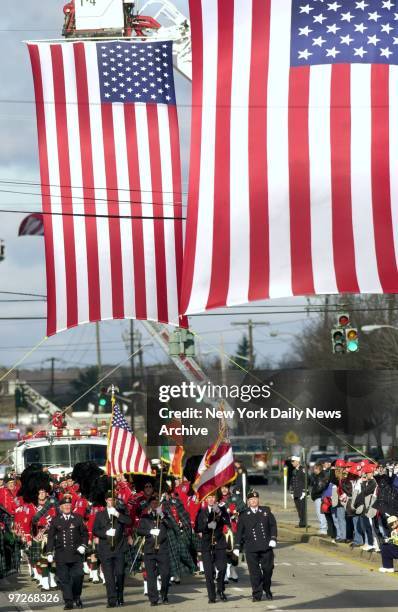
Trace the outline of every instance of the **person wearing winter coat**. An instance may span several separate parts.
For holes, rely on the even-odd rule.
[[[304,528],[307,524],[306,509],[305,496],[306,498],[305,481],[305,473],[303,468],[300,463],[300,456],[291,456],[291,463],[293,467],[290,483],[290,492],[295,504],[299,520],[298,528]]]
[[[314,503],[316,513],[319,523],[319,529],[318,533],[321,535],[327,535],[328,529],[327,521],[324,513],[321,512],[322,498],[324,491],[327,489],[329,482],[328,476],[323,469],[322,463],[319,462],[315,464],[311,478],[311,498]]]

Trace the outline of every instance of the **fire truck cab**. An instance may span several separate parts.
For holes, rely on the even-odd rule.
[[[55,476],[71,472],[76,463],[90,461],[96,462],[100,468],[104,469],[106,461],[107,437],[106,432],[101,433],[100,429],[94,428],[86,430],[62,428],[51,428],[51,429],[39,431],[34,434],[26,435],[16,444],[12,454],[13,469],[20,475],[29,464],[39,463]]]

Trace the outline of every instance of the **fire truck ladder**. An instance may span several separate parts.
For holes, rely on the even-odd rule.
[[[57,412],[61,412],[62,410],[28,384],[27,382],[19,381],[18,385],[23,392],[25,400],[27,401],[29,407],[32,408],[39,413],[45,413],[52,417]],[[67,415],[68,426],[76,427],[80,427],[80,423],[75,419]]]

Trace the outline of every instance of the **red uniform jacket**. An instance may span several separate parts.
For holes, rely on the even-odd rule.
[[[14,495],[9,489],[5,487],[0,487],[0,504],[14,517],[16,510],[18,506],[18,500]]]

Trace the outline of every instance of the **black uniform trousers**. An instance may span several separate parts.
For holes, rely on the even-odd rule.
[[[254,598],[260,600],[262,597],[263,591],[268,592],[271,588],[271,582],[274,566],[274,554],[271,548],[265,551],[255,552],[245,552],[250,578],[252,589],[252,594]]]
[[[299,524],[301,527],[305,527],[307,523],[306,520],[305,503],[305,499],[301,499],[295,497],[294,500],[299,519]]]
[[[107,555],[105,558],[100,558],[101,565],[104,576],[108,602],[111,604],[115,604],[119,599],[119,601],[123,600],[123,596],[125,572],[125,555],[123,551],[110,556]]]
[[[69,562],[71,563],[56,561],[56,575],[59,581],[65,603],[71,603],[79,599],[81,595],[84,577],[83,566],[83,561],[73,562]]]
[[[216,595],[215,580],[214,582],[215,568],[218,572],[217,577],[217,593],[224,592],[224,583],[227,566],[227,558],[226,549],[221,549],[213,548],[213,549],[202,551],[202,558],[207,590],[209,599],[215,599]]]
[[[148,596],[151,603],[158,601],[157,576],[160,575],[161,579],[161,598],[163,599],[167,598],[169,583],[171,575],[170,574],[170,563],[169,554],[167,550],[155,553],[144,553],[144,563],[147,574],[148,590]]]

